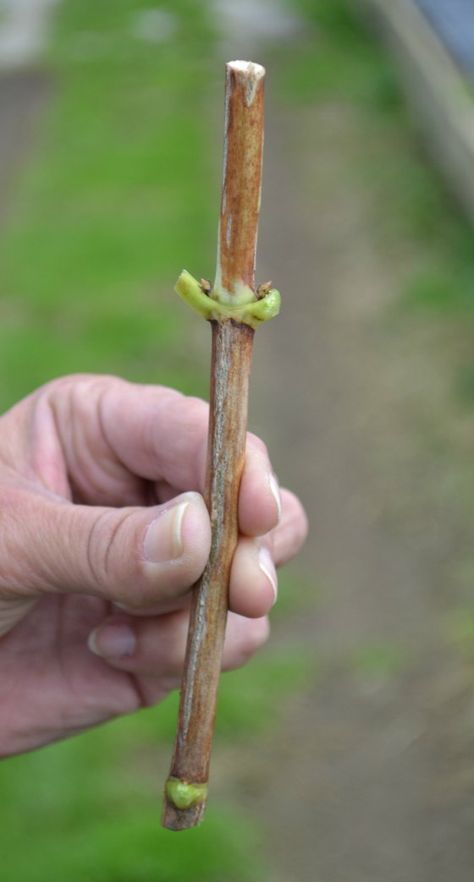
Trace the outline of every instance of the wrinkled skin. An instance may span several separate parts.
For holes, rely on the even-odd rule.
[[[205,566],[210,546],[210,523],[203,499],[208,410],[204,402],[161,387],[135,385],[112,377],[80,375],[55,380],[22,401],[0,418],[0,756],[23,752],[157,702],[178,685],[183,664],[190,591]],[[229,615],[223,663],[225,670],[242,665],[268,639],[268,613],[276,598],[276,567],[298,553],[308,529],[302,505],[290,491],[279,491],[263,442],[249,434],[239,501],[240,539],[232,566]]]

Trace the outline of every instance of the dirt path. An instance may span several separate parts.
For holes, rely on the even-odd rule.
[[[267,822],[267,850],[284,882],[402,882],[468,882],[472,877],[472,768],[468,759],[469,706],[465,671],[444,640],[444,619],[449,602],[443,592],[444,578],[464,541],[454,526],[460,514],[447,499],[438,507],[431,505],[438,461],[423,445],[413,414],[429,402],[442,406],[442,376],[419,337],[387,329],[383,319],[403,269],[376,245],[371,208],[363,192],[349,185],[344,143],[358,134],[349,112],[325,106],[298,112],[272,107],[267,135],[265,207],[261,243],[261,278],[273,277],[284,293],[284,317],[259,333],[254,377],[253,424],[270,439],[279,476],[303,495],[313,528],[305,554],[306,579],[318,589],[305,610],[277,632],[275,640],[297,640],[311,659],[311,686],[293,701],[281,730],[268,739],[245,774],[255,782],[250,793],[241,785],[250,809]]]

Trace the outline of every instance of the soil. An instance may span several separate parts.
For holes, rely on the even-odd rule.
[[[349,108],[323,105],[297,110],[274,106],[269,111],[259,277],[273,279],[283,293],[283,315],[257,334],[252,424],[269,440],[279,478],[302,495],[310,517],[311,534],[303,556],[304,581],[309,587],[305,608],[275,629],[274,642],[290,642],[309,657],[309,687],[289,703],[282,727],[242,761],[246,769],[239,786],[247,805],[266,824],[266,851],[275,866],[275,879],[298,882],[314,879],[329,882],[398,882],[402,880],[467,882],[472,878],[473,840],[472,696],[469,671],[447,638],[448,613],[457,600],[451,574],[469,552],[464,509],[456,493],[445,489],[462,465],[446,437],[441,456],[432,438],[451,417],[450,393],[437,323],[389,320],[403,275],[412,269],[416,256],[407,253],[403,262],[377,236],[375,206],[354,177],[346,152],[360,135]]]

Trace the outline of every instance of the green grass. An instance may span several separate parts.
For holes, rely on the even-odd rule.
[[[128,758],[122,754],[123,742],[113,737],[113,726],[11,761],[2,766],[2,871],[5,879],[38,882],[67,879],[76,882],[147,882],[158,879],[167,882],[194,882],[198,879],[235,882],[250,882],[259,877],[258,836],[253,825],[222,805],[217,809],[211,805],[204,827],[179,837],[160,828],[160,803],[158,786],[144,787],[143,759],[140,766],[139,741],[135,743],[135,754]],[[152,752],[149,752],[148,782],[152,776]]]
[[[291,64],[282,69],[282,89],[294,103],[318,100],[341,101],[382,113],[403,112],[403,103],[395,74],[387,54],[381,51],[362,28],[360,22],[345,0],[294,0],[294,4],[307,19],[307,25],[311,30],[311,40],[296,53],[291,54]]]
[[[160,828],[161,794],[165,773],[163,762],[168,758],[173,741],[177,715],[177,694],[173,694],[160,706],[123,719],[63,743],[3,762],[0,766],[2,873],[9,882],[61,882],[66,878],[72,882],[155,882],[252,882],[269,876],[260,856],[259,825],[213,795],[204,825],[197,830],[176,836]],[[245,763],[245,744],[278,723],[286,695],[305,685],[310,669],[304,656],[296,648],[277,653],[268,653],[243,670],[225,676],[221,688],[215,750],[217,757],[227,742],[242,744],[242,759]]]
[[[5,879],[33,882],[70,879],[76,882],[147,882],[158,879],[162,882],[196,882],[199,878],[215,882],[251,882],[260,876],[260,862],[255,856],[260,841],[253,825],[222,806],[210,809],[204,826],[185,835],[185,839],[162,829],[159,822],[160,805],[158,799],[145,793],[141,781],[134,776],[127,777],[118,763],[114,775],[110,764],[108,775],[104,775],[105,748],[114,744],[109,736],[103,739],[102,752],[80,751],[81,741],[68,742],[27,758],[11,761],[2,775],[2,796],[9,801],[10,809],[3,824],[2,871]],[[8,817],[13,811],[17,814],[16,825]]]
[[[190,323],[184,309],[176,303],[172,286],[184,262],[197,273],[211,274],[215,234],[217,175],[211,172],[206,144],[206,87],[211,78],[211,57],[202,48],[213,43],[201,9],[187,0],[165,4],[175,21],[176,33],[173,40],[157,45],[133,37],[137,13],[153,3],[127,1],[99,4],[86,0],[68,0],[60,9],[51,60],[55,95],[42,131],[40,157],[29,166],[0,246],[0,288],[2,301],[0,405],[7,405],[53,375],[81,370],[117,373],[140,380],[178,383],[185,391],[204,392],[203,370],[197,372],[185,342]]]
[[[154,2],[67,0],[58,10],[56,30],[49,57],[54,95],[42,126],[39,149],[25,171],[0,242],[0,405],[3,409],[50,377],[74,371],[117,373],[131,379],[168,383],[190,393],[207,394],[207,365],[193,362],[194,322],[173,292],[173,284],[184,263],[196,274],[212,275],[219,175],[208,142],[208,84],[214,81],[213,37],[200,4],[187,0],[159,4],[172,16],[175,32],[172,39],[157,45],[134,37],[137,14]],[[0,766],[2,877],[11,882],[155,882],[233,882],[249,882],[265,874],[257,854],[259,842],[255,826],[235,809],[212,802],[204,827],[178,838],[160,828],[162,777],[155,768],[156,757],[170,755],[176,722],[177,696],[172,696],[164,705],[30,755],[7,761]],[[268,657],[223,682],[219,717],[219,743],[254,734],[275,723],[284,695],[305,677],[305,660],[290,653]]]

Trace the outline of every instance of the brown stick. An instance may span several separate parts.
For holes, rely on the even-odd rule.
[[[234,298],[239,296],[239,288],[244,284],[253,290],[255,285],[255,264],[260,204],[264,130],[263,125],[264,103],[264,67],[244,62],[230,62],[226,67],[225,125],[223,179],[219,228],[217,269],[214,292],[222,290]]]
[[[207,788],[217,694],[228,605],[228,588],[231,564],[238,537],[238,495],[245,454],[248,392],[254,330],[246,324],[228,317],[212,321],[212,351],[209,438],[206,491],[212,529],[212,541],[209,561],[194,594],[181,694],[178,731],[170,773],[166,786],[163,825],[172,830],[186,829],[200,823],[205,811]],[[226,114],[223,181],[216,280],[210,297],[223,303],[238,305],[255,299],[255,262],[260,196],[263,141],[263,100],[264,68],[246,62],[231,62],[226,67]]]
[[[247,416],[247,398],[254,331],[245,325],[227,321],[212,323],[212,364],[209,461],[208,466],[208,502],[212,528],[212,542],[209,560],[193,599],[175,753],[170,772],[171,778],[191,784],[207,784],[217,693],[228,605],[228,586],[231,565],[238,534],[236,502],[244,460]],[[164,821],[165,826],[172,829],[183,829],[198,824],[204,814],[205,800],[199,800],[183,811],[171,799],[168,791]]]

